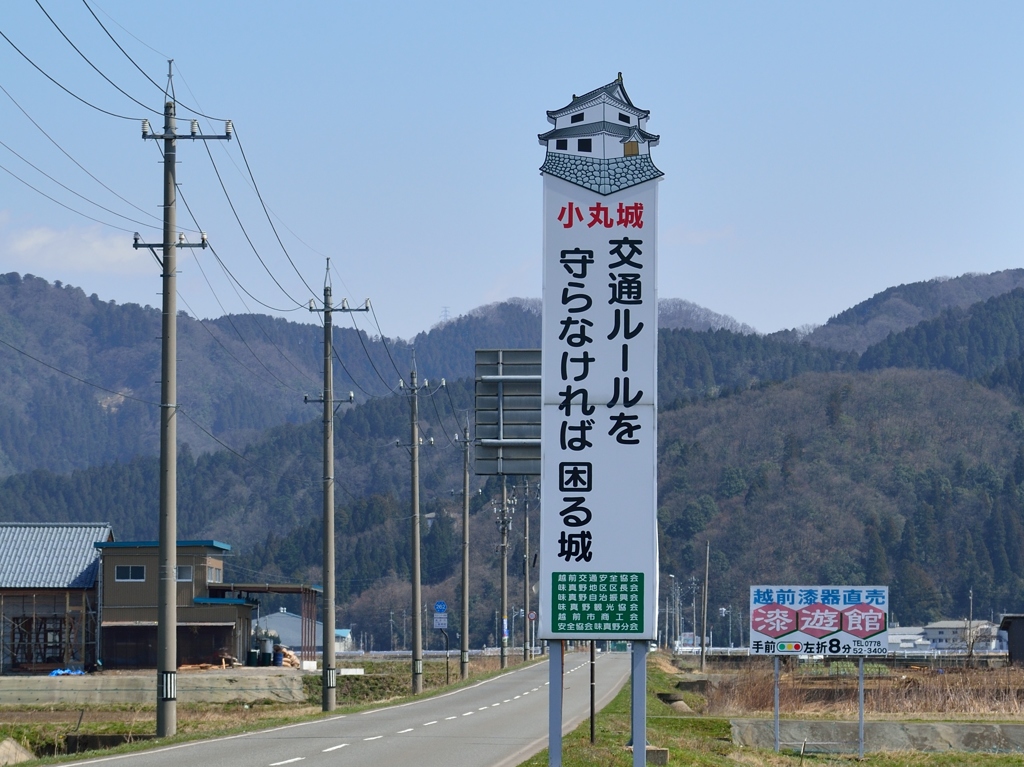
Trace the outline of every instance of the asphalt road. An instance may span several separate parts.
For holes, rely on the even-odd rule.
[[[301,767],[435,765],[450,767],[512,767],[547,746],[548,662],[544,662],[497,676],[466,688],[410,703],[240,735],[153,749],[149,751],[87,760],[75,764],[112,762],[133,767],[177,767],[183,763],[211,767]],[[589,715],[589,653],[574,653],[565,658],[563,721],[567,732]],[[610,701],[629,678],[629,653],[599,654],[596,669],[596,694],[598,709]]]

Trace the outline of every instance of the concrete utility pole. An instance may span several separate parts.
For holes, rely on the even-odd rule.
[[[701,672],[705,672],[706,662],[707,615],[709,579],[709,560],[710,542],[706,541],[706,553],[705,574],[703,594],[702,619],[701,653],[700,668]]]
[[[412,658],[412,694],[421,694],[423,687],[423,644],[421,602],[420,558],[419,467],[418,387],[417,374],[414,355],[410,389],[411,401],[411,494],[412,515],[411,547],[412,589],[412,633],[413,637]]]
[[[319,402],[323,404],[323,606],[322,636],[323,650],[322,677],[322,711],[333,711],[336,706],[336,647],[335,634],[336,612],[336,575],[334,522],[335,518],[334,475],[334,418],[336,407],[333,386],[333,362],[332,289],[330,282],[330,261],[328,257],[324,291],[324,305],[322,310],[317,309],[311,299],[309,310],[313,312],[323,311],[324,321],[324,352],[323,393],[319,400],[306,397],[305,402]],[[350,309],[344,299],[337,312],[369,311],[369,299],[362,308]],[[349,392],[348,402],[354,401],[354,394]]]
[[[507,476],[502,474],[502,499],[498,517],[496,520],[501,536],[499,547],[501,564],[501,620],[500,669],[507,668],[508,656],[508,577],[507,569],[508,549],[508,535],[511,525],[511,518],[510,501],[507,490]]]
[[[172,78],[172,61],[168,61],[168,98],[165,104],[163,133],[151,134],[149,120],[142,120],[142,139],[163,140],[164,189],[163,194],[163,239],[161,244],[143,243],[137,232],[134,237],[133,248],[149,248],[162,268],[162,340],[160,482],[158,603],[157,610],[157,737],[166,737],[176,734],[177,605],[176,600],[176,530],[177,526],[176,481],[177,342],[176,337],[176,248],[207,248],[206,234],[202,234],[200,243],[186,243],[176,230],[176,142],[178,138],[207,140],[216,139],[230,140],[233,132],[231,121],[226,121],[224,135],[205,135],[198,133],[198,121],[192,120],[190,134],[176,135],[176,117]],[[156,256],[156,247],[162,248],[162,257]]]
[[[470,507],[469,492],[470,488],[469,427],[468,413],[463,433],[463,508],[462,513],[463,519],[462,542],[462,597],[460,675],[463,680],[467,679],[469,675],[469,517]]]
[[[524,641],[523,658],[524,662],[530,660],[532,647],[530,640],[531,627],[532,621],[529,620],[530,606],[530,585],[529,512],[530,484],[527,479],[525,483],[524,506],[524,572],[523,625]]]

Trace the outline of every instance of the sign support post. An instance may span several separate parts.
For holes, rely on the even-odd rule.
[[[864,657],[859,657],[859,687],[858,692],[859,714],[859,726],[858,731],[859,749],[858,754],[861,761],[864,757]]]
[[[564,644],[561,640],[554,640],[549,643],[549,744],[549,767],[562,767],[562,720],[563,686]]]
[[[633,746],[633,767],[643,767],[646,763],[646,700],[647,696],[646,683],[646,658],[649,644],[645,641],[634,641],[632,647],[631,688],[631,738]]]
[[[774,658],[774,713],[773,717],[774,747],[775,752],[778,753],[780,749],[780,724],[779,720],[780,698],[779,692],[780,682],[780,659],[777,654]]]

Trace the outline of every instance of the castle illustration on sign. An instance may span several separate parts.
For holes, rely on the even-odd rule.
[[[609,195],[662,176],[651,160],[650,149],[658,144],[659,136],[644,130],[650,112],[634,106],[625,89],[620,72],[616,80],[581,96],[574,95],[571,102],[563,108],[546,112],[548,120],[554,125],[553,129],[538,135],[539,142],[548,150],[540,171],[602,195]]]

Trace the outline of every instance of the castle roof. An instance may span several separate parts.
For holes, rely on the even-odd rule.
[[[621,72],[617,79],[606,85],[579,96],[574,95],[572,101],[561,109],[547,111],[548,119],[553,122],[557,118],[584,108],[590,105],[601,101],[614,103],[625,111],[630,112],[635,116],[645,118],[649,116],[649,110],[643,110],[634,106],[624,87]]]
[[[633,126],[607,121],[598,121],[590,123],[581,123],[551,130],[538,136],[539,142],[543,144],[553,139],[591,136],[605,133],[619,136],[626,140],[635,132],[640,136],[643,141],[655,144],[659,141],[660,137]]]

